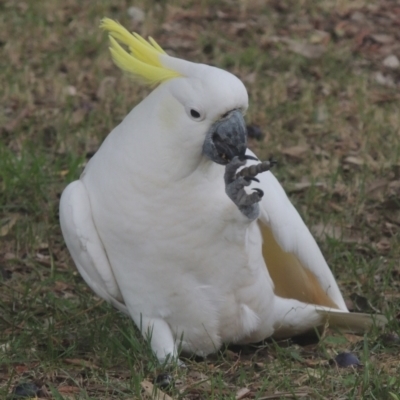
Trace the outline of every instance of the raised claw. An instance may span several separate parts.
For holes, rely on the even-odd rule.
[[[268,160],[271,166],[272,167],[276,165],[277,165],[278,162],[272,157],[270,157],[269,160]]]
[[[264,194],[261,189],[254,189],[254,193],[248,194],[244,189],[253,181],[260,182],[254,175],[269,169],[270,165],[268,161],[244,168],[239,172],[237,172],[239,168],[245,165],[246,161],[236,156],[226,165],[224,177],[225,183],[225,192],[243,214],[250,220],[254,220],[258,217],[260,212],[259,203]],[[250,159],[251,155],[247,158]]]
[[[269,161],[265,161],[258,163],[260,164],[255,164],[248,167],[243,168],[242,170],[238,172],[237,176],[249,177],[249,176],[253,177],[259,174],[260,173],[270,170],[270,168],[277,163],[273,160]]]
[[[254,181],[259,183],[260,182],[259,179],[256,178],[252,176],[245,176],[244,179],[248,181]]]
[[[240,160],[238,156],[236,156],[226,165],[225,170],[225,174],[224,178],[226,184],[232,183],[237,177],[237,176],[236,172],[238,168],[245,165],[246,161],[242,160]]]
[[[257,192],[260,196],[261,197],[263,197],[264,193],[261,189],[257,188],[253,188],[252,190]]]
[[[240,156],[240,160],[250,160],[259,161],[258,158],[255,157],[250,155],[242,155],[244,156]]]

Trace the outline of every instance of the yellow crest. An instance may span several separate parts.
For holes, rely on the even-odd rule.
[[[178,72],[165,68],[160,61],[160,55],[167,53],[157,44],[153,38],[149,37],[149,40],[147,41],[136,33],[132,34],[121,25],[113,20],[105,17],[101,22],[100,27],[109,33],[110,42],[111,42],[110,50],[113,60],[118,67],[129,74],[135,79],[152,86],[156,85],[172,78],[181,76]],[[129,47],[130,53],[123,49],[119,42]]]

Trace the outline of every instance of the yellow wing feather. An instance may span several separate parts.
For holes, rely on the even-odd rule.
[[[170,79],[181,76],[178,72],[164,67],[160,60],[160,56],[166,54],[162,48],[156,43],[154,39],[149,38],[149,42],[136,33],[131,33],[118,23],[108,18],[104,18],[101,23],[100,27],[109,33],[111,47],[110,50],[113,60],[118,67],[129,74],[135,79],[150,85],[155,85]],[[128,47],[131,53],[129,54],[118,42],[122,43]]]
[[[308,304],[313,304],[338,309],[336,304],[327,294],[322,288],[315,275],[301,264],[294,254],[283,251],[275,239],[270,229],[265,225],[260,224],[260,228],[263,236],[263,255],[267,265],[268,270],[275,287],[274,290],[275,294],[281,297],[295,299]]]

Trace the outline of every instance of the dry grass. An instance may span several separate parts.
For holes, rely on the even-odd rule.
[[[106,37],[97,28],[102,16],[114,17],[132,30],[153,35],[170,54],[226,68],[244,80],[252,100],[247,123],[260,126],[264,134],[262,141],[251,140],[251,146],[264,158],[273,155],[280,162],[275,171],[309,226],[314,231],[350,307],[365,309],[367,300],[391,319],[387,332],[399,330],[400,256],[400,120],[399,105],[400,69],[385,67],[382,61],[389,55],[400,55],[399,29],[400,5],[393,1],[224,1],[142,1],[134,4],[147,13],[144,22],[136,22],[128,15],[128,2],[106,0],[93,2],[44,0],[0,1],[0,18],[3,28],[0,33],[1,68],[0,89],[0,396],[4,398],[21,382],[32,382],[41,388],[41,397],[59,399],[129,399],[145,397],[141,383],[152,380],[161,371],[129,320],[97,300],[74,270],[59,231],[57,212],[59,195],[68,182],[77,178],[86,161],[108,133],[148,91],[133,84],[113,66],[108,53]],[[167,390],[173,398],[192,399],[281,398],[346,399],[399,399],[399,346],[382,339],[377,331],[363,337],[328,333],[319,344],[300,346],[291,342],[228,349],[205,360],[187,360],[188,369],[172,369],[176,387]],[[356,352],[364,366],[339,370],[327,361],[343,350]]]

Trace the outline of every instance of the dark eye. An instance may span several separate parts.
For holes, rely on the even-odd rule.
[[[227,116],[229,115],[231,111],[229,111],[225,113],[222,115],[222,119],[223,118],[229,117]]]
[[[190,112],[191,116],[196,119],[200,118],[200,113],[197,111],[193,109],[191,109]]]

